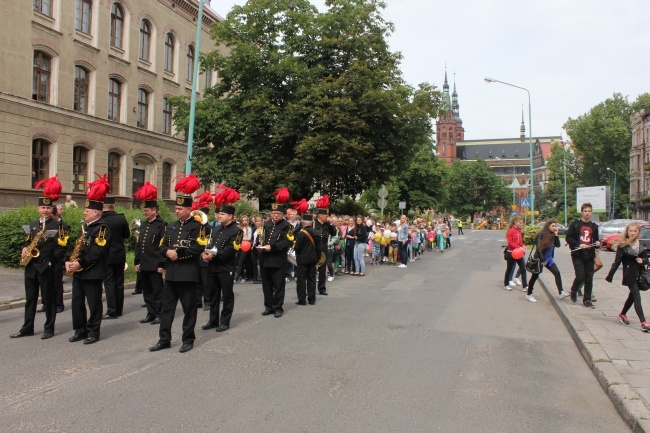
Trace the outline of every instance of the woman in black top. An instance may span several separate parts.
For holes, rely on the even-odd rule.
[[[356,221],[354,217],[350,217],[346,235],[345,264],[345,274],[355,274],[355,264],[353,259],[355,250],[356,240],[355,233],[356,235]]]
[[[356,240],[356,244],[354,248],[354,259],[355,267],[357,271],[354,275],[365,276],[365,267],[364,254],[368,240],[368,231],[367,227],[363,222],[363,218],[360,214],[356,216],[353,238]]]

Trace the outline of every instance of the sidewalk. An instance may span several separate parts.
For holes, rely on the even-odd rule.
[[[581,297],[576,304],[569,299],[559,300],[553,276],[546,268],[539,280],[587,363],[623,418],[632,428],[633,432],[650,432],[650,334],[641,331],[640,324],[633,307],[627,315],[630,320],[629,327],[618,322],[617,317],[630,291],[622,283],[622,265],[614,276],[613,284],[607,283],[605,279],[616,254],[609,252],[599,252],[604,267],[594,275],[594,285],[595,309],[588,309],[582,306]],[[575,277],[568,247],[564,246],[556,250],[555,259],[561,271],[564,290],[568,292]],[[642,299],[645,307],[644,312],[650,318],[650,292],[642,292]]]

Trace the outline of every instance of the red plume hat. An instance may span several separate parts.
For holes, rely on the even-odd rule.
[[[45,179],[37,181],[34,185],[35,188],[43,187],[43,196],[39,197],[38,202],[38,206],[54,206],[60,195],[62,191],[62,186],[58,179],[58,174],[55,174],[55,176]]]
[[[157,199],[157,188],[147,180],[144,185],[137,190],[134,194],[135,198],[144,202],[144,208],[158,208]]]
[[[181,191],[184,195],[178,195],[176,201],[176,206],[190,207],[190,209],[193,205],[193,199],[191,195],[195,192],[200,188],[200,180],[192,172],[186,176],[182,174],[178,175],[174,190],[177,192]]]
[[[215,195],[214,201],[216,206],[217,206],[218,212],[221,212],[233,215],[235,214],[235,208],[232,204],[240,200],[240,194],[236,190],[229,187],[225,185],[219,185],[216,187],[221,189],[221,191]]]
[[[277,211],[284,212],[286,209],[284,203],[288,202],[290,198],[290,194],[288,188],[284,187],[276,190],[273,194],[276,202],[272,204],[271,209],[273,211]]]
[[[309,207],[309,205],[305,198],[303,198],[299,201],[292,201],[291,203],[292,207],[296,210],[299,215],[303,215],[304,214],[308,211]]]
[[[318,214],[329,214],[329,205],[330,207],[329,195],[326,194],[316,201],[316,207],[318,208],[317,213]]]
[[[94,181],[87,183],[86,192],[87,199],[85,204],[85,208],[87,208],[102,211],[105,197],[110,189],[110,185],[108,181],[108,174],[100,175],[95,172],[94,174],[99,178]]]

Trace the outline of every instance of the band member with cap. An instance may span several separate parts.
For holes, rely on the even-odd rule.
[[[316,301],[316,265],[318,258],[315,240],[317,232],[312,229],[313,217],[311,214],[302,214],[301,228],[295,237],[296,271],[297,286],[296,287],[298,300],[295,305],[306,305],[308,300],[310,305],[314,305]]]
[[[317,211],[317,216],[314,222],[314,230],[318,235],[316,239],[317,253],[320,259],[321,254],[327,255],[328,242],[329,236],[335,236],[337,232],[335,227],[328,221],[329,213],[329,197],[326,193],[323,197],[316,201]],[[323,264],[318,269],[318,288],[319,294],[327,296],[326,285],[327,280],[326,275],[326,271],[327,267]]]
[[[171,330],[176,308],[179,300],[184,314],[181,353],[189,352],[193,347],[195,339],[195,328],[197,316],[197,287],[199,276],[199,258],[205,247],[199,241],[201,225],[192,214],[193,199],[191,195],[200,188],[200,181],[194,174],[190,174],[177,181],[175,188],[176,192],[180,191],[185,195],[177,195],[175,210],[178,220],[168,224],[166,234],[163,240],[161,252],[165,259],[165,284],[163,288],[163,295],[161,321],[159,331],[159,340],[156,345],[149,348],[150,352],[171,348]]]
[[[199,273],[200,271],[199,282],[197,285],[197,308],[203,308],[207,312],[210,308],[211,296],[210,289],[211,285],[208,279],[208,263],[203,260],[199,260]],[[213,195],[207,191],[194,198],[193,210],[198,210],[202,212],[206,215],[206,221],[201,228],[201,238],[209,239],[212,228],[209,220],[210,210],[210,204],[213,199]],[[215,209],[215,214],[218,214],[218,209]]]
[[[229,188],[224,185],[218,185],[223,190],[216,194],[214,200],[218,210],[218,219],[220,224],[213,230],[206,246],[206,250],[201,255],[202,260],[209,264],[209,281],[211,285],[210,292],[212,296],[209,321],[201,328],[205,330],[216,328],[216,332],[222,332],[229,329],[234,306],[234,294],[233,290],[236,262],[236,254],[242,243],[242,233],[235,219],[235,208],[232,204],[240,199],[240,195],[236,190]],[[220,317],[219,310],[221,297],[223,297],[223,307]]]
[[[43,305],[46,315],[44,331],[40,339],[50,339],[54,334],[56,315],[56,297],[54,281],[54,268],[64,259],[67,238],[62,229],[60,222],[50,217],[54,203],[58,198],[62,188],[56,176],[46,180],[37,182],[34,187],[44,186],[43,196],[38,198],[38,211],[40,218],[29,223],[29,234],[23,245],[21,253],[21,265],[25,265],[25,308],[24,323],[18,332],[10,335],[11,339],[34,335],[34,325],[39,291],[40,287]]]
[[[108,255],[107,262],[108,266],[107,275],[104,281],[104,287],[107,309],[103,319],[115,319],[122,316],[124,301],[124,275],[126,260],[126,256],[125,241],[131,236],[129,224],[123,214],[115,213],[115,197],[109,196],[105,198],[102,217],[102,222],[109,227],[111,235],[111,244]]]
[[[103,201],[110,187],[106,173],[98,179],[88,184],[84,211],[85,231],[82,224],[82,233],[71,256],[66,262],[66,272],[73,275],[72,296],[72,322],[75,333],[68,341],[75,342],[83,340],[84,344],[92,344],[99,341],[103,307],[102,300],[102,283],[108,273],[107,259],[111,241],[110,229],[101,219],[103,207]],[[90,314],[88,318],[85,305],[86,301]]]
[[[260,253],[260,266],[265,309],[262,315],[273,315],[277,318],[282,317],[286,283],[285,274],[288,264],[287,253],[294,240],[291,224],[283,218],[285,209],[284,205],[289,199],[289,192],[287,188],[282,188],[275,191],[276,202],[271,205],[270,220],[264,222],[262,232],[258,237],[258,243],[257,248]]]
[[[64,262],[62,259],[61,261],[54,266],[54,283],[57,302],[57,313],[63,312],[65,308],[63,300],[63,290]],[[70,227],[62,218],[65,207],[61,204],[55,204],[53,207],[52,218],[60,222],[62,229],[60,239],[64,240],[64,244],[67,245],[67,239],[69,236]]]
[[[147,310],[147,315],[140,323],[160,324],[161,318],[163,287],[163,273],[166,260],[161,253],[161,246],[165,237],[167,224],[158,214],[157,188],[148,181],[134,193],[134,197],[143,202],[144,219],[140,224],[139,234],[136,238],[134,266],[139,278],[140,285]]]

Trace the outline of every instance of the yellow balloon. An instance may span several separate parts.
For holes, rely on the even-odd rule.
[[[382,237],[380,241],[380,244],[383,246],[385,246],[390,240],[384,237]]]
[[[374,237],[374,241],[376,242],[380,242],[380,241],[382,237],[381,233],[377,232],[375,232]]]

